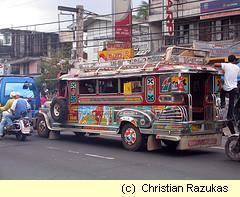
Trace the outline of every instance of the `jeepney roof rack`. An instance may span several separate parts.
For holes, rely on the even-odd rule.
[[[165,64],[177,64],[182,63],[197,64],[201,64],[205,65],[208,61],[209,57],[209,52],[207,51],[190,48],[172,46],[174,47],[168,47],[165,54],[161,55],[157,55],[131,58],[132,59],[117,60],[106,62],[82,63],[77,66],[70,71],[69,75],[79,77],[101,76],[102,75],[126,74],[130,74],[144,72],[151,72],[155,70],[161,66]]]
[[[154,55],[156,56],[137,57],[129,59],[110,61],[112,62],[106,62],[86,63],[80,64],[76,69],[76,67],[70,71],[70,74],[78,75],[79,77],[83,76],[85,77],[87,76],[102,75],[123,74],[143,72],[149,72],[153,71],[160,62],[163,63],[165,62],[165,56],[163,55]]]

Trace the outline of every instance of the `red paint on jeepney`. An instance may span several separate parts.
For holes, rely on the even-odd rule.
[[[93,114],[95,119],[97,123],[97,124],[101,124],[103,116],[104,107],[102,106],[97,106],[95,110],[92,111],[92,115]]]
[[[78,123],[78,105],[70,105],[72,104],[68,105],[68,123]]]

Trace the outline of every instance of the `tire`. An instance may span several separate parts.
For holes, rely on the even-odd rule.
[[[240,152],[238,149],[237,153],[234,149],[235,146],[239,139],[238,138],[240,137],[236,136],[230,136],[227,140],[225,146],[225,154],[228,155],[226,156],[232,160],[236,161],[240,161]],[[237,148],[240,149],[240,147]]]
[[[78,137],[84,137],[86,134],[86,132],[74,132],[74,134]]]
[[[49,133],[50,131],[47,126],[45,118],[43,116],[39,116],[37,120],[37,125],[36,123],[37,131],[38,135],[41,137],[47,138],[49,137]]]
[[[65,99],[59,98],[61,99],[57,98],[54,98],[52,101],[50,108],[51,115],[54,121],[61,123],[65,122],[67,119],[68,114],[68,110],[67,101]]]
[[[16,135],[16,139],[19,141],[25,141],[26,139],[26,135],[25,135],[21,133],[17,133]]]
[[[127,123],[122,127],[121,134],[121,138],[123,147],[128,150],[132,151],[136,151],[140,150],[144,143],[143,137],[138,128],[133,125],[134,124]]]
[[[166,146],[167,149],[173,151],[175,151],[177,147],[179,142],[172,141],[168,140],[162,140],[162,141]]]

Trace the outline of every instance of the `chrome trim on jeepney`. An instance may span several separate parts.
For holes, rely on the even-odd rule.
[[[152,124],[154,120],[153,121],[154,115],[155,114],[151,114],[153,115],[153,118],[150,117],[150,115],[142,111],[136,109],[126,108],[124,109],[122,109],[117,112],[116,119],[119,125],[120,123],[121,125],[122,120],[120,120],[124,118],[125,117],[126,117],[125,119],[128,118],[132,120],[132,119],[136,121],[134,117],[131,116],[133,115],[129,116],[128,114],[124,114],[124,112],[128,112],[128,111],[133,113],[137,113],[141,114],[148,119],[149,123],[150,124],[146,126],[149,127],[151,127]],[[143,126],[146,127],[145,125],[134,125],[136,126],[143,127]],[[123,115],[120,118],[120,116],[122,112]],[[130,120],[129,122],[131,122]]]

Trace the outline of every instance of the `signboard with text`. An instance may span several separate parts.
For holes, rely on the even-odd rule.
[[[226,11],[218,13],[212,13],[200,16],[200,20],[205,20],[215,18],[224,17],[229,16],[238,15],[240,14],[240,10],[235,10],[233,11]]]
[[[240,1],[238,0],[214,0],[216,1],[205,2],[201,3],[200,6],[200,12],[202,13],[206,13],[227,10],[233,9],[240,8]]]
[[[105,48],[108,50],[123,49],[131,48],[131,43],[119,42],[109,41],[105,43],[104,44]]]
[[[115,25],[115,40],[117,41],[131,43],[132,41],[132,17],[131,4],[131,0],[113,0],[113,10]]]
[[[240,42],[233,44],[229,44],[211,43],[200,41],[195,41],[194,44],[194,48],[197,49],[201,49],[210,51],[210,57],[226,57],[232,54],[236,55],[240,55]]]
[[[133,58],[134,56],[134,50],[131,48],[127,49],[123,49],[113,50],[99,51],[98,54],[100,60],[109,61],[113,60],[117,60]]]
[[[174,5],[175,1],[178,1],[176,0],[165,0],[163,1],[164,5],[164,9],[165,11],[163,12],[164,24],[163,22],[164,28],[164,34],[167,36],[173,36],[174,34],[174,14],[173,16],[174,10]]]

